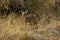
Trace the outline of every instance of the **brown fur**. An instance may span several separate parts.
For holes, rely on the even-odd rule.
[[[37,25],[38,21],[39,21],[37,16],[39,15],[32,13],[28,13],[28,11],[23,12],[22,10],[22,15],[23,13],[22,17],[23,15],[25,19],[25,24],[26,22],[25,26],[28,22],[32,27],[32,25],[36,25],[37,28]]]

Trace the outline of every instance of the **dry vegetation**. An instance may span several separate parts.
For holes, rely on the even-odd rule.
[[[13,2],[10,1],[12,0],[5,0],[3,3],[2,0],[0,0],[0,40],[60,40],[60,1],[58,0],[25,0],[23,3],[22,0],[15,1],[13,0]],[[39,18],[40,18],[38,23],[37,24],[37,28],[36,25],[30,25],[30,24],[25,22],[25,17],[21,15],[23,14],[19,11],[23,10],[22,11],[28,10],[30,12],[28,13],[35,14],[39,14],[38,17]],[[15,6],[18,5],[20,6]]]

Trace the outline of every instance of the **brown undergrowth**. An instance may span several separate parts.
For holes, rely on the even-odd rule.
[[[60,19],[58,18],[54,20],[52,18],[48,19],[50,20],[48,21],[44,18],[41,19],[37,26],[38,28],[37,29],[35,28],[36,29],[31,30],[32,28],[33,27],[34,28],[36,26],[32,26],[32,27],[28,24],[25,26],[25,22],[23,17],[18,16],[17,18],[16,15],[12,13],[13,14],[11,14],[6,18],[0,18],[0,40],[60,40],[60,28],[59,30],[60,26]]]

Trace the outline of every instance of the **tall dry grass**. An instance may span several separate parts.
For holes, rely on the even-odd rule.
[[[8,16],[4,15],[2,17],[0,16],[0,40],[60,40],[60,11],[59,10],[60,10],[60,8],[58,4],[55,4],[56,0],[38,0],[38,2],[37,2],[39,5],[36,4],[36,5],[34,5],[37,0],[36,1],[33,1],[31,0],[31,1],[29,0],[27,1],[28,4],[27,5],[30,5],[28,6],[29,8],[33,8],[32,12],[33,10],[36,11],[36,13],[39,13],[40,16],[41,18],[40,21],[38,22],[38,24],[37,24],[37,28],[35,28],[35,25],[32,26],[28,24],[25,25],[25,21],[23,16],[19,16],[12,12],[12,13],[10,13]],[[0,7],[4,3],[0,2]],[[34,3],[30,4],[30,2],[34,2]],[[55,8],[57,8],[56,10]],[[5,1],[8,2],[8,1]],[[38,7],[38,6],[40,6]],[[40,9],[38,10],[38,9]],[[31,29],[33,29],[31,30]],[[2,0],[1,0],[2,1]],[[36,8],[37,7],[37,8]],[[40,8],[39,8],[40,7]],[[56,15],[57,14],[57,15]]]
[[[58,20],[59,18],[56,20],[57,19],[54,20],[50,18],[49,20],[48,17],[42,18],[38,24],[38,26],[37,24],[38,29],[34,28],[36,29],[31,30],[32,28],[28,23],[25,27],[25,22],[23,17],[17,16],[15,15],[17,14],[12,13],[10,14],[9,15],[6,19],[5,16],[1,18],[0,16],[0,40],[60,40],[60,36],[59,38],[60,33],[59,29],[55,29],[59,27],[60,27],[60,21]],[[33,28],[35,27],[34,25]]]

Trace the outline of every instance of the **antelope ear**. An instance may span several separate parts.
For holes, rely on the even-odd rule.
[[[27,13],[28,13],[28,10],[24,11]]]
[[[24,12],[21,10],[22,15],[24,15]]]
[[[21,12],[22,13],[23,13],[22,9]]]

